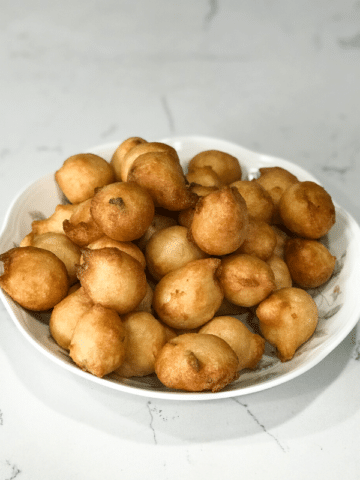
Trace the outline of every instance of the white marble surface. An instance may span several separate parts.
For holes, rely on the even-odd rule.
[[[347,0],[294,1],[290,0],[137,1],[63,0],[60,4],[43,0],[2,0],[0,18],[0,105],[0,216],[1,224],[11,200],[19,190],[45,173],[56,170],[67,156],[99,144],[121,140],[134,135],[151,140],[173,135],[198,134],[219,137],[259,151],[291,160],[312,172],[342,206],[360,222],[360,125],[358,88],[360,73],[360,2]],[[360,439],[360,347],[358,327],[319,365],[295,380],[265,392],[212,402],[171,402],[128,395],[98,387],[58,367],[31,346],[19,332],[2,305],[0,308],[0,480],[21,479],[179,479],[217,478],[316,479],[360,479],[358,447]]]

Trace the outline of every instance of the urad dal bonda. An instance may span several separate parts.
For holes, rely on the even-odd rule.
[[[325,245],[316,240],[312,240],[300,238],[288,239],[285,245],[285,260],[291,276],[294,282],[299,286],[305,289],[318,287],[325,283],[332,275],[335,267],[336,257],[332,255]]]
[[[188,173],[186,174],[186,178],[189,184],[194,184],[205,187],[221,187],[222,183],[217,173],[213,170],[211,166],[204,166],[200,167],[195,166],[188,168]]]
[[[259,169],[260,175],[255,181],[261,185],[270,195],[274,205],[274,211],[272,221],[275,223],[281,223],[281,219],[279,213],[279,203],[282,196],[287,189],[298,182],[298,178],[286,169],[276,166],[272,167],[264,167]]]
[[[248,213],[245,201],[236,188],[227,186],[200,198],[195,207],[190,230],[192,238],[202,251],[214,256],[230,254],[240,247],[246,237],[248,228]]]
[[[147,242],[149,241],[153,234],[162,229],[172,226],[177,225],[177,221],[172,217],[160,214],[156,210],[153,219],[150,225],[145,232],[141,237],[141,238],[136,241],[137,246],[143,251],[145,250]]]
[[[256,256],[265,261],[272,255],[277,244],[277,237],[271,225],[261,220],[250,217],[249,220],[246,237],[235,253],[242,253]]]
[[[147,267],[150,273],[155,280],[159,280],[168,273],[181,267],[191,261],[208,257],[208,255],[199,248],[189,237],[187,228],[179,225],[175,225],[161,230],[155,233],[150,239],[146,246],[145,254]]]
[[[142,144],[147,143],[147,141],[140,137],[130,137],[125,140],[117,147],[112,156],[110,163],[114,170],[115,176],[116,181],[122,181],[121,171],[125,156],[136,146]]]
[[[131,149],[130,149],[124,157],[121,163],[121,181],[128,181],[128,173],[136,159],[142,155],[149,153],[164,152],[167,154],[167,158],[172,158],[180,166],[179,158],[177,153],[175,149],[169,145],[165,144],[161,142],[142,142]]]
[[[252,307],[258,304],[274,291],[276,287],[274,274],[271,268],[266,262],[255,256],[244,254],[232,254],[222,259],[219,280],[224,292],[225,298],[234,304],[245,307]]]
[[[0,277],[0,286],[9,296],[23,307],[33,311],[45,311],[52,308],[66,296],[69,288],[69,277],[64,263],[53,253],[47,250],[30,246],[25,247],[16,247],[0,255],[0,260],[4,265],[4,272]]]
[[[126,334],[120,317],[116,311],[104,307],[97,304],[91,307],[79,320],[76,325],[69,346],[69,355],[78,366],[83,370],[101,378],[113,371],[120,366],[125,357],[125,344]]]
[[[124,327],[126,338],[126,342],[125,357],[121,365],[115,371],[116,374],[126,378],[144,376],[155,372],[155,361],[161,349],[167,341],[168,336],[164,326],[152,315],[146,312],[133,312],[122,316],[122,322]]]
[[[318,320],[318,312],[316,304],[312,297],[303,289],[292,287],[277,290],[259,304],[256,310],[256,314],[259,320],[261,332],[265,339],[277,349],[278,356],[282,362],[284,362],[292,359],[297,349],[307,341],[312,335],[316,328]]]
[[[56,304],[51,313],[49,324],[50,333],[58,345],[67,350],[68,350],[76,325],[85,313],[87,313],[94,304],[90,297],[85,293],[84,289],[81,287],[75,291],[67,295],[63,300]]]
[[[43,234],[34,236],[30,244],[35,247],[51,251],[64,263],[68,273],[70,285],[74,284],[77,280],[76,271],[76,266],[79,262],[81,254],[80,248],[75,244],[64,234],[58,233],[48,232]]]
[[[232,183],[230,186],[237,188],[239,192],[245,200],[249,214],[252,218],[266,222],[271,223],[275,211],[275,207],[271,196],[267,190],[258,182],[247,180],[240,180]]]
[[[237,158],[225,152],[217,150],[206,150],[195,155],[189,162],[188,169],[191,173],[193,169],[201,167],[210,167],[216,174],[222,185],[228,185],[236,181],[241,180],[242,174],[241,166]]]
[[[265,342],[264,338],[257,334],[250,331],[248,327],[237,318],[230,316],[219,316],[214,318],[204,325],[199,331],[199,333],[216,335],[226,341],[236,354],[239,360],[238,371],[245,369],[245,368],[254,369],[262,358],[265,348]]]
[[[200,326],[204,324],[213,317],[220,306],[224,297],[223,291],[217,276],[221,260],[216,258],[206,258],[192,261],[174,271],[168,273],[158,282],[154,290],[153,305],[156,313],[160,319],[169,326],[178,329],[192,329]]]
[[[199,196],[189,190],[184,173],[178,160],[170,153],[163,151],[157,152],[145,153],[136,158],[129,170],[127,178],[127,182],[134,182],[141,186],[148,191],[153,199],[155,206],[164,208],[170,211],[179,211],[194,206]]]
[[[178,336],[166,343],[157,357],[155,363],[155,371],[160,381],[169,388],[185,390],[186,391],[207,391],[218,392],[234,380],[238,378],[238,359],[236,354],[226,341],[219,337],[211,334],[189,333]]]
[[[77,267],[77,275],[84,290],[95,303],[115,310],[120,314],[128,313],[136,308],[144,298],[147,290],[147,282],[144,270],[140,263],[131,256],[124,252],[116,248],[104,248],[94,250],[88,249],[83,251],[83,263]]]
[[[291,287],[293,284],[292,278],[287,264],[279,255],[273,254],[266,262],[270,267],[273,271],[275,280],[276,290],[286,287]]]
[[[302,182],[297,182],[286,190],[279,201],[279,214],[284,225],[292,232],[301,237],[312,239],[318,239],[327,234],[335,222],[335,215],[336,217],[335,207],[329,194],[323,187],[312,181],[306,181]]]
[[[85,247],[92,250],[104,248],[116,248],[128,254],[134,258],[145,268],[146,266],[146,262],[145,257],[143,253],[138,246],[131,242],[122,242],[114,240],[105,235],[96,240]],[[82,261],[79,262],[82,263]]]
[[[307,233],[312,215],[312,231],[320,224],[322,236],[335,222],[332,203],[319,185],[300,181],[290,172],[279,167],[261,168],[258,180],[242,179],[242,169],[238,160],[225,152],[207,151],[195,156],[187,171],[182,169],[177,152],[172,146],[157,142],[148,142],[140,137],[130,137],[117,146],[110,161],[99,160],[100,171],[94,173],[88,164],[84,177],[88,179],[87,197],[71,198],[71,194],[84,194],[85,190],[78,180],[81,163],[78,156],[57,172],[58,184],[72,204],[58,205],[50,218],[35,221],[20,246],[24,256],[30,247],[42,252],[46,239],[52,242],[60,236],[81,255],[75,270],[79,281],[70,290],[68,286],[76,280],[59,257],[54,271],[56,279],[67,271],[60,296],[60,288],[53,280],[42,283],[39,298],[48,297],[48,284],[52,285],[50,332],[55,342],[70,353],[71,358],[82,369],[100,377],[113,372],[126,378],[156,374],[166,386],[187,391],[217,391],[236,378],[239,370],[256,368],[263,355],[266,341],[275,346],[281,361],[289,361],[311,334],[318,308],[301,293],[331,276],[335,260],[331,252]],[[6,282],[9,265],[7,251],[3,256],[5,272],[0,278],[0,284],[24,304],[26,288],[39,273],[30,275],[26,283],[19,267]],[[133,328],[132,341],[124,326],[128,319]],[[66,175],[74,171],[74,181],[66,187]],[[260,331],[252,320],[258,312]],[[307,315],[311,318],[310,329],[305,328]],[[142,201],[134,192],[145,191]],[[214,357],[209,356],[208,348],[214,349]],[[105,171],[111,174],[103,184]],[[238,360],[234,374],[234,354]],[[38,301],[35,309],[45,308]],[[127,210],[129,202],[137,207]],[[309,242],[315,242],[308,254]],[[240,315],[243,323],[232,315]],[[111,339],[107,348],[105,338]],[[16,297],[20,290],[23,298]]]
[[[55,174],[55,179],[63,193],[71,203],[80,203],[92,197],[95,189],[114,182],[115,176],[113,168],[106,160],[99,156],[91,153],[81,153],[70,157],[66,159],[61,167]]]
[[[153,219],[155,211],[154,203],[150,194],[143,188],[135,183],[117,182],[98,189],[91,200],[90,212],[92,217],[101,230],[106,235],[111,238],[118,241],[131,241],[140,238],[146,231]]]

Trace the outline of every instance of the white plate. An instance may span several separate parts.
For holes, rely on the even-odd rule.
[[[325,240],[332,254],[338,258],[334,275],[323,287],[311,291],[319,309],[319,323],[315,333],[308,342],[299,349],[291,361],[282,363],[276,358],[272,349],[268,347],[256,370],[243,372],[237,380],[218,393],[192,393],[170,390],[163,386],[154,375],[141,378],[124,379],[111,375],[101,379],[80,370],[72,361],[66,352],[55,343],[49,333],[48,323],[49,315],[26,311],[0,290],[0,296],[13,321],[28,341],[51,360],[69,371],[101,386],[148,397],[178,400],[199,400],[216,399],[243,395],[271,388],[295,378],[313,367],[328,355],[347,335],[358,322],[360,310],[360,229],[352,217],[336,204],[336,223]],[[54,175],[50,174],[40,179],[26,188],[13,202],[7,214],[0,238],[0,253],[4,252],[17,245],[31,229],[31,223],[34,219],[49,217],[57,205],[65,200],[54,179]],[[223,140],[196,136],[188,137],[168,138],[160,140],[173,146],[178,152],[184,168],[193,155],[203,150],[214,149],[225,151],[237,157],[241,163],[244,173],[243,178],[256,176],[259,168],[265,166],[280,166],[294,173],[301,181],[308,180],[317,181],[313,176],[299,167],[287,161],[253,152]],[[112,143],[88,150],[109,160],[119,143]]]

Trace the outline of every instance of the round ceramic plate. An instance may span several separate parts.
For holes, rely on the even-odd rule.
[[[0,290],[0,295],[11,317],[25,338],[51,360],[69,371],[101,386],[148,397],[178,400],[205,400],[244,395],[271,388],[295,378],[310,369],[323,359],[341,342],[357,323],[360,311],[360,230],[352,217],[336,204],[337,222],[323,241],[337,259],[335,271],[331,279],[320,288],[309,291],[319,307],[319,321],[317,329],[311,339],[299,349],[291,361],[281,363],[277,358],[273,349],[268,345],[262,359],[254,371],[244,370],[238,379],[219,392],[190,393],[168,389],[159,382],[155,375],[138,378],[123,379],[111,374],[102,379],[96,377],[79,369],[72,361],[65,350],[59,347],[50,336],[48,324],[50,314],[40,314],[23,309]],[[25,235],[31,231],[32,220],[47,218],[54,212],[56,205],[66,202],[54,179],[54,175],[50,174],[40,179],[25,189],[13,202],[7,214],[0,238],[0,253],[19,245]],[[244,174],[243,178],[256,178],[259,168],[269,166],[281,166],[296,175],[300,181],[311,180],[319,183],[312,175],[288,161],[256,153],[229,142],[217,139],[193,136],[161,139],[177,150],[185,171],[188,161],[197,153],[204,150],[214,149],[227,152],[239,158]],[[88,150],[109,160],[119,143],[112,143]],[[244,321],[251,321],[251,317],[245,317]]]

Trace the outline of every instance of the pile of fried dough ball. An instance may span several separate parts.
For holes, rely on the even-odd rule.
[[[301,180],[280,166],[260,168],[258,179],[244,179],[240,161],[228,153],[215,150],[202,151],[190,160],[187,172],[183,171],[176,150],[167,144],[131,137],[120,143],[109,162],[97,155],[89,153],[70,156],[55,174],[56,182],[70,203],[58,205],[49,219],[33,221],[31,230],[18,247],[3,253],[4,272],[0,279],[0,287],[26,310],[51,311],[49,326],[52,337],[81,369],[99,377],[113,373],[123,378],[138,377],[155,374],[166,387],[188,391],[220,391],[247,369],[255,369],[264,354],[265,343],[269,341],[282,363],[291,360],[296,352],[314,333],[318,320],[317,306],[307,290],[324,284],[333,274],[336,259],[320,240],[335,224],[335,209],[331,198],[321,185]],[[253,311],[258,322],[255,326],[239,319],[235,315]]]

